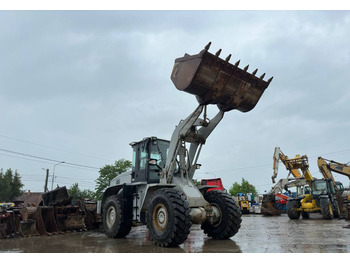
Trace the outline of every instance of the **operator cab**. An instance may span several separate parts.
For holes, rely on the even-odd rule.
[[[338,194],[341,195],[343,194],[344,190],[345,190],[343,185],[340,181],[336,181],[336,185],[338,190]]]
[[[170,141],[156,138],[158,137],[148,137],[139,142],[134,142],[130,144],[133,148],[132,169],[132,181],[136,182],[159,183],[159,176],[161,171],[165,166],[169,149]],[[157,165],[151,165],[147,162],[151,159],[157,160]]]
[[[329,192],[334,195],[335,193],[334,185],[333,184],[330,179],[317,179],[312,181],[312,195],[317,197],[317,196],[329,194],[327,193]]]

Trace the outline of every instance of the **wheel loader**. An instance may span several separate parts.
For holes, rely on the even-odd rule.
[[[104,192],[102,202],[103,209],[102,216],[105,231],[108,237],[119,238],[127,236],[132,226],[146,224],[149,231],[149,237],[157,246],[170,247],[181,245],[187,238],[192,224],[200,224],[205,234],[214,239],[228,239],[237,233],[241,224],[241,212],[239,207],[232,197],[224,191],[217,190],[207,191],[205,187],[200,190],[195,186],[192,180],[195,172],[199,167],[198,160],[200,152],[208,137],[221,120],[226,112],[237,109],[242,112],[247,112],[253,109],[272,80],[272,76],[268,81],[263,80],[265,73],[260,77],[255,76],[257,70],[251,73],[247,72],[248,66],[243,69],[238,67],[239,61],[234,64],[229,63],[230,55],[224,60],[219,57],[221,49],[215,54],[208,52],[211,42],[201,52],[195,55],[186,54],[182,57],[176,59],[171,75],[171,79],[177,89],[195,95],[199,104],[195,110],[177,125],[170,140],[166,140],[155,137],[148,137],[138,142],[134,142],[130,144],[133,150],[132,170],[121,174],[110,182],[110,186]],[[209,119],[206,108],[210,105],[218,106],[218,112],[213,118]]]

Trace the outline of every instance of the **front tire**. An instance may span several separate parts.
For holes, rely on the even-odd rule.
[[[107,198],[104,205],[103,212],[103,223],[106,235],[111,238],[120,238],[124,237],[129,234],[132,226],[132,219],[128,215],[128,210],[132,207],[125,207],[123,200],[115,195],[112,195]]]
[[[157,245],[163,247],[173,247],[182,244],[187,238],[190,231],[191,224],[190,209],[185,195],[181,192],[175,189],[163,188],[165,189],[160,189],[154,192],[150,200],[147,215],[147,228],[149,229],[150,239]]]
[[[227,239],[235,235],[238,231],[240,227],[242,221],[241,216],[241,212],[239,207],[232,197],[226,193],[217,190],[213,190],[208,192],[204,195],[205,200],[209,202],[213,207],[219,209],[221,216],[220,220],[215,224],[211,224],[207,221],[204,222],[201,227],[208,236],[214,239]]]
[[[294,200],[288,200],[286,206],[287,213],[289,218],[292,219],[299,219],[300,217],[300,212],[295,209],[298,208],[299,202],[299,200],[292,199]]]
[[[321,215],[322,215],[324,219],[332,219],[334,218],[333,209],[331,203],[328,198],[321,198],[320,201],[320,205]]]

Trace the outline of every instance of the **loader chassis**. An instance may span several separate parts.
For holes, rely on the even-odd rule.
[[[200,190],[193,184],[193,177],[196,169],[200,166],[197,162],[202,148],[208,137],[223,118],[224,113],[235,109],[243,112],[247,112],[253,109],[272,80],[264,81],[265,73],[259,77],[255,76],[257,69],[252,73],[247,72],[248,66],[243,69],[238,68],[239,61],[234,65],[229,63],[230,55],[224,60],[219,57],[221,49],[214,55],[208,52],[210,43],[198,54],[193,56],[186,54],[181,58],[176,59],[171,76],[173,82],[177,89],[195,95],[199,104],[195,110],[186,118],[180,121],[174,130],[170,141],[151,137],[144,138],[142,141],[131,143],[133,150],[132,170],[119,175],[111,181],[109,186],[104,193],[102,201],[103,209],[102,213],[104,226],[107,235],[114,238],[126,236],[130,232],[132,225],[146,224],[152,241],[157,245],[168,247],[180,245],[187,239],[192,223],[200,224],[206,234],[215,239],[227,239],[233,236],[238,232],[241,222],[241,211],[233,197],[222,191],[212,191]],[[216,115],[210,119],[207,113],[207,107],[210,103],[219,107]]]

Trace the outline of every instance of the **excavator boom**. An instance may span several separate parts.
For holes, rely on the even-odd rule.
[[[317,162],[319,169],[323,176],[327,179],[331,179],[336,190],[338,191],[337,185],[332,173],[332,171],[346,176],[350,179],[350,167],[346,164],[340,163],[332,160],[328,160],[321,157],[318,157],[318,161]]]
[[[301,158],[298,154],[294,159],[290,159],[281,151],[279,147],[275,147],[275,149],[273,157],[273,171],[272,182],[275,183],[275,178],[277,177],[278,171],[278,165],[280,160],[285,166],[288,171],[292,174],[294,178],[300,178],[304,176],[300,173],[299,169],[303,170],[301,171],[307,170],[308,166],[308,161],[307,156],[302,156]],[[310,179],[312,180],[312,176]]]

